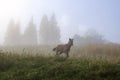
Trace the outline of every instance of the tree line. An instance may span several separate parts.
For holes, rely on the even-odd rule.
[[[4,41],[4,45],[9,46],[21,46],[19,45],[24,46],[22,45],[27,46],[34,46],[39,44],[46,45],[56,44],[61,43],[60,38],[61,38],[60,31],[60,27],[58,25],[55,14],[53,14],[50,18],[49,20],[47,15],[43,15],[39,26],[39,30],[37,30],[37,28],[34,22],[33,17],[31,17],[30,21],[28,23],[27,27],[24,32],[25,33],[21,33],[21,29],[20,31],[21,26],[20,22],[18,22],[16,23],[12,18],[10,21],[8,25],[8,26],[5,37]],[[88,30],[84,36],[79,36],[81,35],[76,34],[73,36],[74,42],[75,45],[79,45],[92,44],[99,44],[108,42],[103,38],[103,36],[96,31],[91,29],[92,30]]]
[[[74,44],[76,45],[80,45],[78,46],[82,45],[80,46],[91,44],[104,44],[111,43],[109,41],[104,38],[105,37],[96,31],[97,30],[92,29],[88,29],[84,35],[82,36],[81,36],[77,34],[74,35]]]
[[[43,15],[43,16],[40,23],[39,30],[37,33],[37,29],[33,19],[33,16],[30,20],[28,24],[26,29],[25,29],[24,33],[21,33],[20,28],[21,27],[20,22],[15,23],[15,22],[12,18],[10,21],[8,25],[8,26],[4,40],[4,45],[9,46],[25,45],[25,46],[29,45],[31,46],[38,45],[38,43],[39,41],[41,45],[42,44],[46,45],[60,43],[60,30],[58,26],[55,14],[53,14],[49,20],[47,15]]]

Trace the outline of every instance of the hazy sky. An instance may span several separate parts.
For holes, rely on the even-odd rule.
[[[78,34],[83,35],[87,29],[91,29],[91,28],[96,30],[100,33],[105,36],[105,38],[111,41],[120,43],[120,4],[120,0],[0,0],[0,43],[2,43],[4,39],[4,37],[9,20],[12,18],[17,22],[18,21],[22,22],[21,23],[22,28],[20,29],[24,30],[26,27],[29,21],[32,16],[34,17],[34,21],[37,26],[38,27],[39,27],[41,19],[41,17],[45,14],[49,15],[47,16],[49,17],[54,13],[55,13],[57,18],[58,24],[61,30],[61,34],[62,36],[61,40],[64,41],[66,41],[70,36],[71,38],[74,34]]]

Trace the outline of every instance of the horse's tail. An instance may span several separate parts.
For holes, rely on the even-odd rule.
[[[57,47],[53,48],[53,51],[56,51],[57,48],[55,48]]]

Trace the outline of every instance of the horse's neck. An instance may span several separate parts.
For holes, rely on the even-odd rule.
[[[70,42],[69,41],[66,45],[70,48],[71,46]]]

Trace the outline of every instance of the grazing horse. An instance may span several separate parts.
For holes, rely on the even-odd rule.
[[[56,55],[64,53],[66,54],[66,57],[70,57],[69,56],[70,49],[73,44],[73,39],[68,38],[70,39],[69,40],[67,44],[61,44],[54,48],[53,51],[56,51]]]

